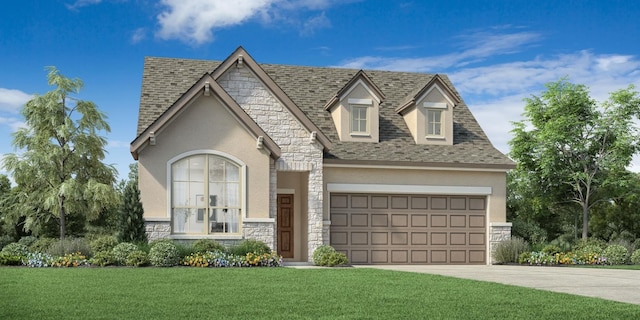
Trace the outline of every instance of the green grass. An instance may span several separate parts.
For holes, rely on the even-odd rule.
[[[3,266],[0,270],[0,319],[428,319],[588,319],[601,318],[640,319],[640,305],[629,304],[505,285],[432,275],[371,269],[340,268],[330,269],[255,268],[237,269],[191,268],[53,268],[35,269]]]

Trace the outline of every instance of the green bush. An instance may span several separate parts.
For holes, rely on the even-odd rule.
[[[1,251],[4,247],[5,246],[13,242],[14,242],[14,238],[12,236],[8,235],[3,235],[1,236],[0,237],[0,249]]]
[[[527,242],[523,239],[518,237],[512,237],[512,238],[501,242],[497,244],[493,256],[496,264],[517,263],[521,253],[529,251],[529,246]]]
[[[0,265],[11,266],[13,266],[22,265],[22,261],[25,257],[26,256],[14,255],[0,252]]]
[[[326,245],[320,245],[313,253],[313,261],[314,265],[321,266],[327,266],[332,267],[338,265],[343,265],[348,263],[348,259],[345,254],[336,251],[333,247]]]
[[[610,245],[606,248],[604,250],[601,255],[603,264],[617,265],[622,264],[626,264],[629,259],[629,251],[625,246],[621,245],[613,244],[615,245]]]
[[[150,263],[148,255],[145,251],[137,250],[132,252],[127,256],[126,262],[126,266],[141,267],[149,264]]]
[[[91,265],[98,265],[104,267],[104,266],[113,265],[117,263],[115,257],[111,251],[100,251],[94,254],[94,255],[89,261]]]
[[[200,240],[196,240],[193,244],[193,248],[195,252],[200,253],[219,251],[223,252],[225,251],[225,247],[221,244],[214,240],[210,239],[198,239]]]
[[[559,246],[550,244],[548,245],[546,245],[542,250],[542,252],[552,256],[558,253],[562,252],[562,250]]]
[[[576,252],[581,251],[586,247],[588,247],[591,251],[600,253],[601,252],[606,248],[607,244],[604,240],[597,238],[589,238],[585,240],[580,240],[576,243],[574,245],[572,250]],[[594,249],[594,248],[598,248],[599,249]]]
[[[129,254],[135,251],[139,250],[139,248],[134,244],[126,242],[124,242],[115,246],[111,251],[115,259],[116,263],[120,265],[124,265],[126,264],[126,260]]]
[[[178,252],[179,257],[182,258],[195,253],[197,252],[194,248],[190,243],[180,242],[174,242],[173,244],[175,245]]]
[[[175,244],[170,241],[159,241],[152,244],[149,254],[149,258],[150,262],[153,266],[164,267],[168,267],[178,265],[180,261],[180,256]]]
[[[45,253],[49,250],[48,249],[52,244],[57,243],[58,240],[53,238],[42,237],[37,240],[31,244],[29,248],[31,252],[37,253],[37,252],[41,253]]]
[[[638,249],[634,251],[630,259],[633,264],[640,265],[640,249]]]
[[[23,236],[18,242],[18,243],[23,244],[28,247],[29,247],[38,239],[34,236]]]
[[[118,243],[117,239],[114,236],[110,235],[103,235],[90,242],[90,247],[92,251],[94,253],[111,251]]]
[[[57,257],[62,257],[69,253],[81,253],[79,254],[86,257],[91,255],[90,246],[84,238],[67,238],[63,241],[58,240],[53,243],[47,248],[46,252],[52,256]]]
[[[557,264],[555,256],[546,252],[540,251],[535,252],[527,252],[520,254],[518,262],[522,264],[527,264],[531,265],[544,266],[554,265]]]
[[[29,249],[26,245],[19,243],[15,242],[7,245],[0,251],[0,253],[10,256],[20,256],[24,257],[29,253]]]
[[[230,248],[229,253],[240,256],[245,256],[249,253],[253,253],[258,255],[267,254],[271,252],[271,248],[263,242],[258,240],[250,239],[246,239],[241,242],[237,245]]]

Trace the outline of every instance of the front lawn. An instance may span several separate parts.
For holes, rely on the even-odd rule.
[[[640,317],[640,305],[627,304],[598,299],[497,284],[432,275],[371,269],[340,268],[332,269],[254,268],[231,269],[215,268],[50,268],[37,269],[16,267],[1,267],[0,272],[0,319],[277,319],[452,319],[517,319],[590,319],[599,318],[636,319]]]

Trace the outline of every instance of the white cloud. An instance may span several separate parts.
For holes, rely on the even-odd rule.
[[[137,28],[132,34],[131,39],[131,43],[135,44],[138,43],[146,38],[146,36],[147,32],[145,28]]]
[[[13,89],[0,88],[0,111],[3,111],[13,113],[17,113],[20,108],[28,101],[34,97],[19,90]]]
[[[347,3],[352,1],[320,0],[251,0],[239,1],[217,0],[161,0],[163,10],[157,17],[160,28],[156,34],[159,38],[166,40],[175,39],[197,45],[213,41],[215,30],[239,25],[253,19],[263,23],[272,24],[279,22],[299,27],[301,35],[309,35],[319,28],[327,28],[331,26],[331,22],[326,16],[324,12],[302,20],[297,17],[300,12],[315,11],[323,10],[333,6]]]
[[[82,7],[99,4],[103,1],[101,0],[78,0],[72,4],[66,4],[66,7],[70,10],[76,10]]]
[[[350,59],[343,62],[339,67],[345,67],[359,69],[374,69],[398,71],[403,71],[426,72],[434,70],[441,70],[453,67],[462,67],[474,63],[478,63],[489,57],[511,54],[523,50],[524,47],[532,45],[541,39],[541,35],[533,32],[520,32],[510,33],[500,30],[502,32],[497,32],[477,31],[458,37],[461,41],[459,46],[464,50],[444,55],[408,58],[403,58],[376,56],[367,56]]]
[[[4,117],[0,116],[0,125],[5,125],[9,126],[12,132],[14,132],[21,128],[27,128],[26,123],[19,119],[14,117]]]

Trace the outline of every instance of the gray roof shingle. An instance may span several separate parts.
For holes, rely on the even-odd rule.
[[[434,74],[365,70],[366,74],[386,96],[380,106],[379,135],[379,143],[353,142],[341,142],[329,112],[324,109],[325,104],[358,73],[358,69],[348,69],[267,64],[259,64],[265,71],[306,115],[333,142],[333,147],[325,152],[325,161],[348,161],[373,163],[377,162],[413,165],[467,166],[482,167],[512,168],[515,164],[492,145],[474,117],[447,77],[443,75],[439,75],[461,101],[454,109],[454,136],[453,145],[419,145],[415,143],[403,118],[394,110],[428,83]],[[206,73],[212,73],[222,61],[148,57],[145,59],[137,134],[138,136],[164,112],[184,93]]]

